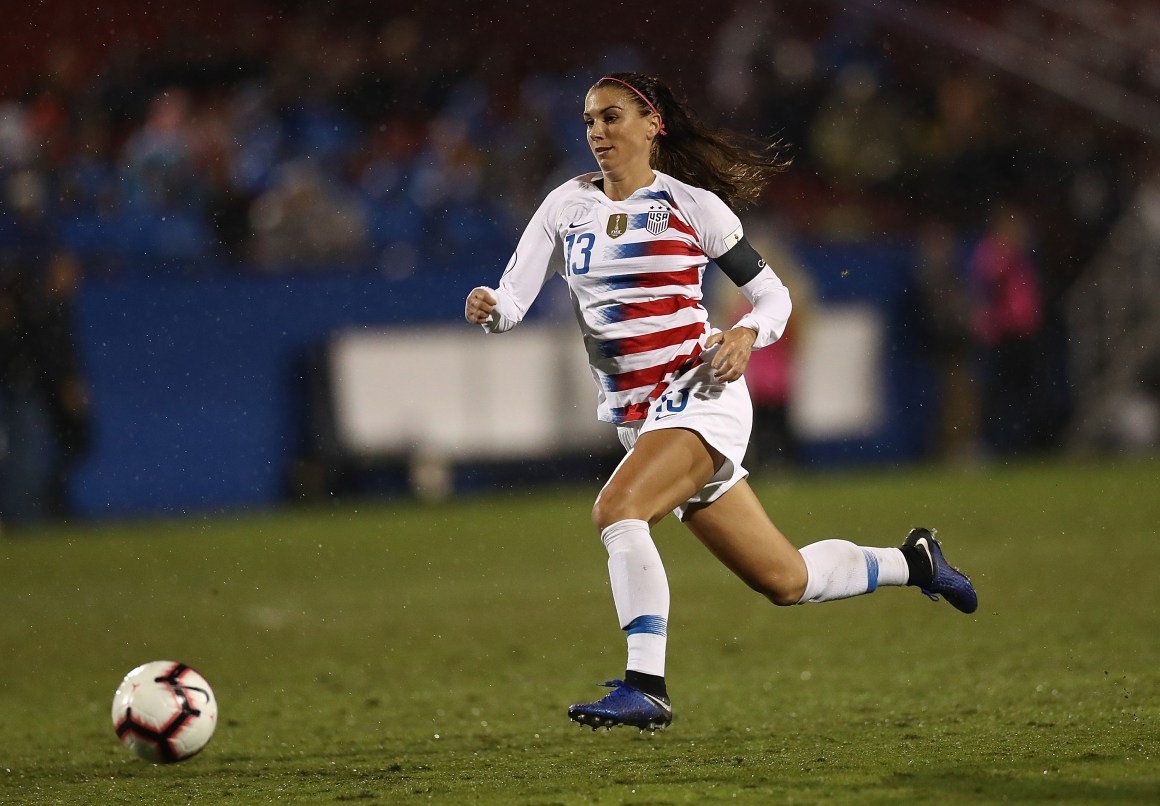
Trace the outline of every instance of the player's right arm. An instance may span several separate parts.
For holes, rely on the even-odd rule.
[[[498,301],[492,289],[483,286],[473,289],[468,295],[465,306],[465,318],[470,324],[483,325],[490,319]]]
[[[543,286],[552,275],[551,259],[557,247],[558,235],[557,221],[562,188],[550,193],[530,220],[518,244],[503,273],[499,287],[495,289],[484,286],[473,289],[468,295],[465,306],[465,318],[469,323],[483,326],[488,332],[506,332],[521,322]]]

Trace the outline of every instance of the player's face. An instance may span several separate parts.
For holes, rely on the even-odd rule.
[[[588,143],[602,172],[616,174],[648,167],[652,143],[658,131],[656,116],[641,116],[637,105],[619,88],[599,87],[590,91],[586,97],[583,117],[587,130]]]

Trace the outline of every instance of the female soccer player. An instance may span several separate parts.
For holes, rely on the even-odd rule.
[[[740,578],[777,605],[836,600],[872,592],[880,585],[915,585],[934,600],[940,595],[962,612],[974,612],[978,600],[969,579],[946,562],[932,529],[913,529],[900,548],[865,548],[843,540],[824,540],[797,550],[772,523],[748,483],[742,463],[751,431],[752,406],[743,376],[751,351],[773,343],[784,330],[791,308],[788,290],[748,242],[733,208],[756,201],[764,185],[783,165],[773,148],[750,148],[728,131],[708,129],[658,79],[635,73],[614,73],[598,80],[587,93],[582,117],[599,171],[574,178],[550,192],[526,228],[497,288],[477,287],[466,297],[465,318],[493,333],[515,328],[554,271],[548,267],[558,244],[563,246],[563,269],[599,390],[598,417],[615,425],[627,453],[597,497],[591,516],[607,550],[612,592],[620,626],[627,633],[628,657],[624,679],[604,684],[613,690],[599,701],[570,706],[569,718],[590,727],[629,725],[652,731],[669,725],[673,717],[664,675],[670,597],[667,577],[649,528],[672,510],[704,545]],[[714,329],[702,304],[702,276],[710,259],[739,287],[753,307],[729,330]]]

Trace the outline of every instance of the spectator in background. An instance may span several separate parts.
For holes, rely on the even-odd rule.
[[[143,205],[150,210],[163,210],[179,206],[194,206],[202,201],[200,179],[195,172],[191,154],[192,124],[192,103],[188,93],[176,87],[160,93],[152,99],[143,125],[126,143],[124,151],[125,167],[123,177],[129,190],[128,200]]]
[[[988,229],[971,254],[969,268],[973,298],[971,315],[972,331],[983,356],[982,427],[987,447],[998,453],[1017,452],[1033,445],[1041,396],[1042,359],[1039,338],[1043,320],[1040,278],[1034,261],[1031,229],[1022,208],[1010,203],[1002,203],[994,209]]]
[[[342,263],[367,254],[369,250],[368,224],[365,213],[354,194],[347,192],[304,160],[286,165],[270,189],[256,200],[251,210],[253,229],[253,257],[260,266],[269,269],[292,267],[322,267],[335,263]]]
[[[957,225],[978,229],[984,226],[996,188],[1009,187],[1014,181],[1013,131],[1020,128],[1011,124],[996,95],[994,81],[968,70],[951,70],[948,75],[932,79],[928,89],[930,107],[914,129],[912,164],[903,181],[917,209]]]
[[[77,285],[77,262],[56,248],[44,220],[45,187],[39,173],[25,169],[8,176],[5,182],[0,212],[8,225],[0,238],[0,519],[17,522],[68,515],[67,484],[72,471],[89,447],[88,397],[73,334],[73,298]]]
[[[794,462],[797,451],[797,442],[789,420],[789,403],[793,377],[793,350],[796,339],[794,335],[796,328],[788,326],[780,340],[765,350],[755,351],[746,369],[745,375],[753,405],[753,427],[750,440],[750,451],[754,468],[766,471],[787,467]]]
[[[753,423],[747,455],[750,468],[770,471],[789,468],[797,458],[799,442],[792,426],[789,411],[794,378],[794,355],[802,328],[807,326],[816,295],[808,270],[803,267],[774,222],[764,222],[751,228],[755,231],[752,241],[759,253],[766,256],[770,265],[775,265],[784,283],[794,289],[794,314],[778,342],[751,354],[744,374],[753,406]],[[749,309],[747,301],[718,271],[705,276],[714,309],[720,310],[720,318],[737,322]]]
[[[978,403],[974,379],[971,375],[970,360],[972,346],[971,305],[957,234],[945,221],[934,219],[923,222],[918,232],[915,261],[915,281],[921,342],[934,364],[937,375],[937,414],[933,428],[933,453],[941,459],[967,459],[975,452],[978,435]]]

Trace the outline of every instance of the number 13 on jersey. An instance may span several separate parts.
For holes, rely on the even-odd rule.
[[[565,239],[565,259],[568,275],[579,275],[586,274],[589,270],[593,246],[595,242],[595,235],[589,232],[568,234]]]

